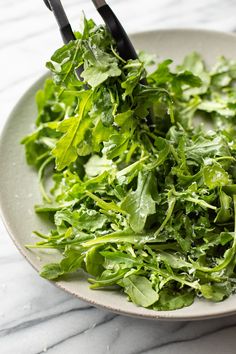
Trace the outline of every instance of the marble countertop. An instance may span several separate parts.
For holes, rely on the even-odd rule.
[[[117,315],[92,307],[60,290],[41,278],[37,274],[18,252],[9,237],[3,225],[0,221],[0,345],[0,354],[37,354],[46,352],[50,354],[106,354],[155,354],[206,354],[214,352],[214,354],[235,354],[235,342],[236,316],[195,322],[159,322],[140,320]],[[44,72],[44,63],[61,42],[53,16],[45,7],[42,0],[0,0],[0,107],[1,113],[0,126],[1,130],[12,107],[25,90]],[[110,0],[109,2],[129,33],[156,28],[181,27],[190,27],[232,31],[236,30],[236,2],[232,0],[200,0],[196,1],[182,0],[145,0]],[[91,1],[79,0],[64,0],[64,4],[74,28],[77,26],[82,8],[88,16],[100,21]]]

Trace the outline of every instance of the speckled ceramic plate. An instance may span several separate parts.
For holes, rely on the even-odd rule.
[[[43,86],[45,75],[28,90],[13,110],[3,131],[0,143],[0,207],[5,224],[12,239],[20,251],[36,270],[40,269],[44,263],[54,261],[58,256],[52,253],[35,251],[30,251],[23,246],[27,244],[32,244],[35,240],[32,236],[32,230],[47,231],[49,226],[45,220],[34,214],[34,204],[39,203],[40,199],[36,172],[28,167],[25,161],[24,148],[20,144],[20,140],[33,129],[33,125],[36,115],[36,107],[34,97],[37,90]],[[98,291],[90,290],[86,278],[81,272],[65,280],[56,282],[56,285],[70,293],[94,305],[122,314],[152,319],[188,320],[218,317],[236,313],[236,295],[232,296],[224,302],[212,303],[205,301],[196,300],[192,306],[178,310],[159,312],[138,307],[127,301],[125,296],[113,291]],[[155,53],[161,58],[173,58],[177,64],[182,60],[185,55],[195,50],[202,54],[208,64],[213,64],[218,56],[223,55],[229,58],[236,58],[236,35],[202,30],[163,30],[136,34],[131,37],[137,49],[144,49],[151,53]]]

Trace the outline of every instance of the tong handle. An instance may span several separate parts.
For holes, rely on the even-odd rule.
[[[97,8],[97,10],[103,19],[107,26],[113,38],[115,39],[117,48],[118,51],[120,56],[125,60],[132,59],[137,59],[138,57],[136,52],[127,34],[116,16],[112,10],[109,6],[109,5],[106,4],[102,6]]]
[[[63,39],[64,43],[67,43],[71,41],[76,39],[73,32],[70,24],[66,14],[60,0],[44,0],[45,5],[49,8],[48,9],[54,13],[56,19],[59,26],[60,32]]]

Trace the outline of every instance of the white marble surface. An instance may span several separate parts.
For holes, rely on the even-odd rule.
[[[182,322],[176,323],[147,321],[118,316],[108,312],[94,308],[63,292],[41,278],[37,274],[18,252],[8,236],[1,222],[0,224],[0,354],[36,354],[46,352],[52,354],[101,354],[105,353],[120,354],[168,354],[206,354],[214,352],[216,354],[234,354],[236,341],[235,335],[236,325],[236,316],[220,319],[196,322]],[[52,15],[45,7],[42,0],[0,0],[0,131],[3,126],[9,112],[26,88],[44,72],[44,63],[61,41]],[[109,0],[111,5],[129,32],[145,30],[152,28],[184,27],[207,28],[230,31],[236,30],[236,0],[200,0],[196,1],[184,0],[128,0]],[[63,0],[74,27],[79,23],[80,11],[83,9],[87,15],[99,20],[91,1],[79,0]]]

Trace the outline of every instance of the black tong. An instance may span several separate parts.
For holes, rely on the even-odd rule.
[[[103,19],[112,36],[116,42],[118,52],[121,57],[125,60],[138,58],[137,54],[129,38],[124,29],[115,15],[111,9],[104,0],[92,0],[97,10]],[[60,0],[44,0],[44,2],[49,9],[53,12],[58,24],[64,43],[67,43],[75,39],[75,37],[70,24]]]

